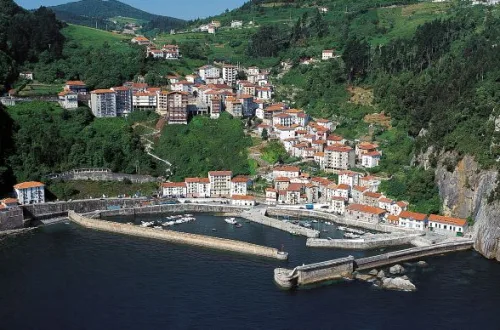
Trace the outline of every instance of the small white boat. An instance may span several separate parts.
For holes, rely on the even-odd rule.
[[[235,218],[225,218],[224,221],[229,224],[233,225],[237,224],[237,220],[236,222]]]
[[[179,219],[175,221],[175,224],[180,224],[184,222],[180,219]]]
[[[155,223],[154,221],[150,222],[146,222],[142,221],[141,224],[142,227],[152,227],[156,224]]]
[[[353,239],[360,238],[360,236],[352,233],[347,232],[349,233],[345,233],[344,236],[346,238]]]
[[[339,230],[344,231],[346,230],[346,227],[340,226],[336,228]]]
[[[162,227],[160,226],[155,226],[152,228],[157,229],[162,229]]]
[[[316,220],[312,220],[313,223],[318,223],[318,221]]]
[[[310,228],[313,226],[309,223],[307,222],[302,225],[306,228]]]

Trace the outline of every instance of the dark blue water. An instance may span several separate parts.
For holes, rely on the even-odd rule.
[[[413,293],[380,291],[363,282],[340,283],[319,288],[288,292],[279,290],[273,283],[273,269],[277,266],[292,266],[305,262],[324,260],[347,255],[369,255],[380,251],[361,252],[309,249],[305,247],[305,238],[292,236],[277,230],[246,223],[239,230],[226,224],[220,219],[204,216],[196,222],[180,225],[177,229],[239,239],[259,244],[279,247],[282,243],[290,254],[289,264],[275,261],[169,244],[164,242],[93,231],[73,225],[58,225],[44,228],[23,236],[7,239],[0,242],[0,329],[455,329],[500,329],[500,264],[486,260],[474,252],[463,252],[425,259],[431,265],[427,268],[412,268],[409,275],[419,290]],[[210,231],[217,226],[217,232]]]

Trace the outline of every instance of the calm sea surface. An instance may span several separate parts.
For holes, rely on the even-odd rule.
[[[287,292],[279,290],[273,282],[273,269],[278,266],[293,267],[300,264],[326,260],[348,255],[365,256],[381,253],[380,250],[364,252],[305,248],[305,239],[239,219],[244,227],[236,228],[225,223],[222,218],[209,215],[196,215],[197,221],[176,226],[172,229],[241,240],[279,248],[283,245],[290,256],[288,263],[185,246],[172,245],[164,242],[88,230],[73,224],[63,224],[46,227],[25,235],[0,241],[0,329],[451,329],[500,329],[500,263],[486,260],[474,252],[463,252],[424,259],[430,264],[428,268],[407,267],[411,278],[418,290],[414,293],[382,291],[362,282],[339,283],[312,289]],[[322,235],[333,237],[340,235],[333,226],[321,225]],[[157,216],[135,220],[161,219]],[[134,219],[112,219],[127,222]]]

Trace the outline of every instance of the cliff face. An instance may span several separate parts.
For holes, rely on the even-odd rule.
[[[480,170],[477,164],[472,157],[465,156],[458,164],[453,173],[447,171],[446,167],[442,164],[438,165],[436,171],[436,181],[443,201],[445,214],[465,218],[471,215],[476,220],[473,229],[473,237],[475,241],[475,249],[487,258],[500,261],[500,201],[498,201],[488,204],[487,199],[490,193],[495,187],[498,173],[494,171]],[[444,159],[451,155],[442,155],[439,159]]]

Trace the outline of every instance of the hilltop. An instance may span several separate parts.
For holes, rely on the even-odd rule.
[[[181,19],[171,17],[152,14],[141,10],[116,0],[110,0],[106,1],[100,0],[82,0],[75,2],[70,2],[65,4],[49,7],[50,9],[54,11],[59,19],[70,23],[84,25],[95,24],[96,21],[101,24],[110,23],[120,23],[120,18],[126,18],[130,21],[137,21],[141,23],[146,23],[152,21],[161,20],[166,21],[169,27],[173,28],[184,25],[185,21]],[[93,23],[88,20],[93,18]]]

